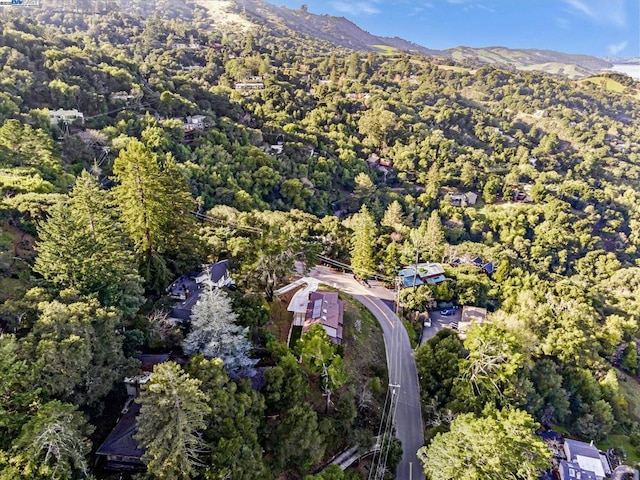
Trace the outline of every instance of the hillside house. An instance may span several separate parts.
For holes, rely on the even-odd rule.
[[[560,480],[572,480],[576,479],[585,480],[601,480],[610,476],[612,472],[607,455],[592,444],[579,441],[566,439],[563,448],[567,460],[561,461],[559,465]]]
[[[166,290],[170,297],[181,301],[171,308],[170,318],[177,322],[188,321],[191,315],[191,310],[196,303],[203,288],[208,287],[215,288],[232,287],[235,283],[229,274],[228,269],[229,263],[227,259],[222,261],[204,266],[200,272],[191,272],[175,280]]]
[[[128,471],[132,472],[142,471],[146,468],[141,459],[144,453],[134,436],[137,432],[136,418],[140,411],[140,405],[135,402],[135,398],[139,395],[141,387],[149,381],[154,366],[170,360],[171,354],[152,354],[140,356],[143,372],[133,377],[129,377],[124,380],[128,398],[121,412],[121,416],[117,424],[97,450],[96,454],[104,469],[119,472]]]
[[[302,328],[303,333],[309,330],[314,324],[321,324],[333,342],[341,345],[343,336],[343,327],[344,303],[338,299],[338,293],[334,292],[314,292],[310,294],[304,321]]]
[[[102,460],[102,467],[107,470],[118,471],[141,471],[146,468],[142,460],[145,451],[140,447],[134,437],[137,432],[136,418],[140,411],[141,406],[135,402],[131,402],[129,407],[124,410],[120,419],[109,435],[96,451],[97,458]]]
[[[283,144],[272,144],[274,145],[270,145],[269,153],[276,154],[281,154],[283,150],[284,146]]]
[[[530,194],[531,188],[532,190],[532,185],[526,184],[514,189],[513,200],[517,202],[531,203],[535,202],[533,198]]]
[[[207,125],[206,122],[206,117],[202,115],[195,115],[191,116],[187,116],[184,122],[184,127],[185,131],[204,130]]]
[[[52,125],[57,125],[61,123],[73,123],[77,121],[84,125],[84,114],[76,109],[69,110],[59,109],[57,110],[49,110],[48,113],[51,126]]]
[[[371,168],[379,167],[380,163],[380,158],[376,153],[372,153],[366,160],[367,165]]]
[[[122,101],[127,102],[135,100],[140,97],[139,96],[131,94],[124,92],[116,92],[111,95],[111,100],[115,102],[118,101]]]
[[[464,207],[470,205],[474,205],[477,203],[478,195],[474,192],[450,192],[445,195],[453,206]]]
[[[442,282],[446,280],[444,269],[440,263],[418,263],[416,271],[416,265],[407,266],[402,269],[398,274],[401,280],[403,286],[407,288],[415,286],[419,286],[425,284],[434,284]]]
[[[239,91],[243,91],[260,90],[265,88],[265,86],[262,77],[258,76],[254,76],[245,79],[241,81],[235,83],[234,88]]]

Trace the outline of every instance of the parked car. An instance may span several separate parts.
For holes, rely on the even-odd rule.
[[[449,308],[441,310],[440,313],[443,316],[450,316],[454,314],[456,312],[457,308],[453,307],[451,308]]]
[[[431,317],[430,319],[428,316],[426,320],[424,320],[423,325],[426,328],[431,327],[432,325]]]

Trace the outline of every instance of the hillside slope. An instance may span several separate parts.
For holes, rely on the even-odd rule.
[[[611,63],[606,60],[586,55],[569,54],[547,50],[529,49],[513,49],[502,47],[475,48],[462,46],[446,50],[436,50],[396,37],[384,37],[365,31],[347,18],[314,14],[305,9],[291,9],[275,5],[262,0],[199,0],[200,4],[207,7],[212,14],[212,20],[219,26],[240,26],[247,29],[249,25],[268,27],[277,35],[290,37],[294,35],[327,42],[337,46],[363,51],[397,50],[448,59],[468,65],[479,66],[488,64],[510,69],[532,70],[561,75],[571,78],[584,78],[611,67]]]
[[[452,59],[462,63],[492,64],[498,66],[502,65],[524,70],[532,70],[564,75],[570,78],[581,78],[611,67],[611,63],[606,60],[586,55],[570,54],[548,50],[528,49],[511,49],[503,47],[471,48],[462,46],[446,50],[445,54]]]

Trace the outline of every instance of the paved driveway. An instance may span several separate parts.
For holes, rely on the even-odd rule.
[[[438,331],[444,328],[450,328],[450,323],[459,322],[461,317],[461,309],[457,309],[453,315],[445,316],[441,315],[440,311],[436,311],[430,312],[431,323],[431,327],[423,327],[423,330],[421,340],[421,344],[423,344],[429,339],[436,335]]]
[[[374,315],[381,326],[384,338],[390,384],[400,384],[395,421],[397,438],[402,442],[403,457],[396,471],[396,479],[401,480],[424,480],[424,474],[417,456],[417,450],[424,445],[423,429],[417,371],[412,350],[407,333],[399,319],[385,302],[393,299],[393,291],[377,285],[367,288],[356,281],[351,274],[337,273],[325,267],[316,267],[309,275],[351,295],[365,306]]]

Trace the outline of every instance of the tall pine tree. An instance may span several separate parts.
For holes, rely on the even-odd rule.
[[[195,207],[195,203],[188,190],[186,182],[170,154],[165,159],[162,167],[157,156],[142,143],[135,139],[130,141],[126,149],[122,150],[114,163],[114,175],[119,184],[113,189],[115,201],[119,209],[125,229],[134,245],[134,249],[139,262],[140,272],[146,281],[147,288],[160,293],[171,277],[169,267],[173,267],[174,273],[197,264],[199,252],[199,242],[196,235],[196,225],[191,213]]]
[[[206,416],[211,413],[208,396],[200,389],[201,381],[190,377],[180,366],[173,362],[167,362],[155,366],[152,376],[136,401],[142,405],[137,420],[138,433],[134,436],[146,453],[142,458],[147,466],[149,474],[154,478],[166,480],[185,480],[193,478],[202,467],[201,456],[206,449],[201,434],[206,428]]]
[[[33,270],[41,274],[45,280],[59,290],[71,288],[83,295],[95,294],[103,305],[118,307],[126,316],[133,316],[142,303],[142,282],[133,263],[133,255],[125,249],[124,237],[115,218],[113,209],[110,208],[107,193],[101,190],[95,178],[85,171],[76,180],[76,185],[68,200],[52,208],[50,217],[39,225],[38,232],[40,240],[37,246],[38,255]]]
[[[376,268],[373,256],[373,246],[376,235],[376,226],[375,221],[369,212],[366,206],[362,206],[361,210],[352,218],[352,224],[353,234],[351,240],[351,264],[354,274],[361,278],[366,278],[370,276],[372,272],[375,272]]]

